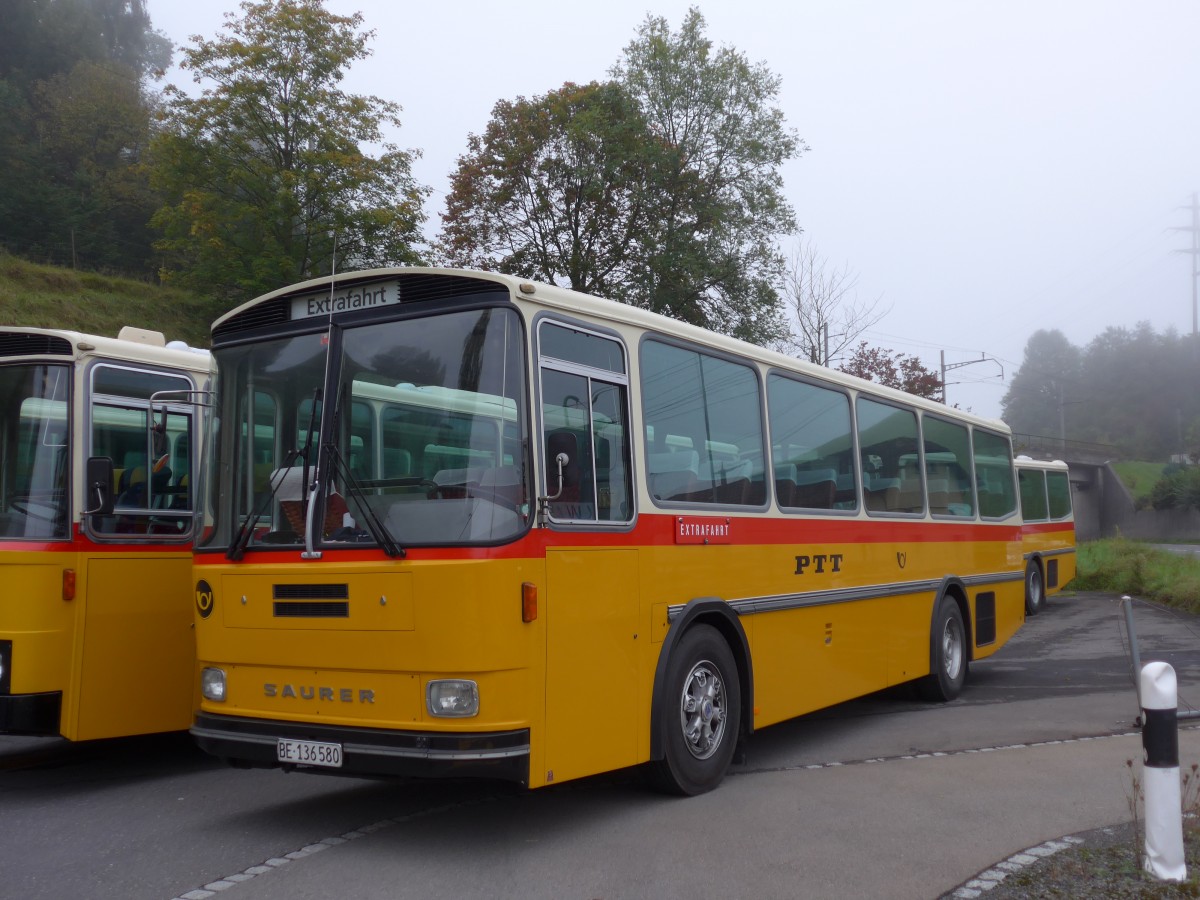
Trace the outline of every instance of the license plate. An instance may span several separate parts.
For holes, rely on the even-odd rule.
[[[342,744],[285,739],[277,739],[277,758],[279,762],[298,765],[332,767],[342,767]]]

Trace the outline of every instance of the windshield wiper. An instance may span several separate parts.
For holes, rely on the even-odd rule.
[[[270,505],[284,481],[288,472],[297,458],[303,457],[302,482],[302,499],[306,502],[308,498],[308,461],[312,444],[317,405],[321,396],[321,387],[313,391],[313,398],[308,429],[304,446],[289,450],[278,469],[279,479],[271,482],[271,490],[258,504],[239,529],[226,553],[228,559],[236,561],[241,559],[253,533],[254,527]]]
[[[244,520],[226,553],[228,559],[236,561],[241,559],[256,525],[275,497],[293,463],[305,450],[300,448],[296,448],[286,453],[281,466],[277,469],[278,479],[270,482],[271,491],[264,495],[250,515]]]
[[[367,501],[365,491],[354,475],[336,445],[328,443],[323,446],[328,458],[334,462],[337,473],[341,475],[349,497],[354,500],[362,515],[363,521],[371,535],[389,557],[406,557],[406,551],[398,544],[388,528],[379,518],[376,512]],[[325,494],[327,503],[330,492],[327,488]],[[332,476],[327,483],[332,484]]]

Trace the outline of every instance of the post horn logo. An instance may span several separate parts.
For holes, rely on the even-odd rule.
[[[212,589],[206,581],[202,580],[196,584],[196,607],[201,618],[208,618],[213,610],[214,602],[214,597]]]
[[[905,568],[906,564],[906,553],[902,551],[897,551],[896,556],[897,561],[898,565],[901,569]]]

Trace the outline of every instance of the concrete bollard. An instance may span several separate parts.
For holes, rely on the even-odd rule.
[[[1144,869],[1156,878],[1165,881],[1183,881],[1187,878],[1183,845],[1180,773],[1178,754],[1177,681],[1174,669],[1166,662],[1151,662],[1142,667],[1139,677],[1139,691],[1143,712],[1143,780],[1145,795],[1145,841]]]

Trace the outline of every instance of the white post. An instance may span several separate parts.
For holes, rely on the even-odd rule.
[[[1139,683],[1143,717],[1143,779],[1145,794],[1145,846],[1144,869],[1156,878],[1165,881],[1183,881],[1187,878],[1183,846],[1180,774],[1178,755],[1177,682],[1174,669],[1166,662],[1149,662],[1141,669]]]

